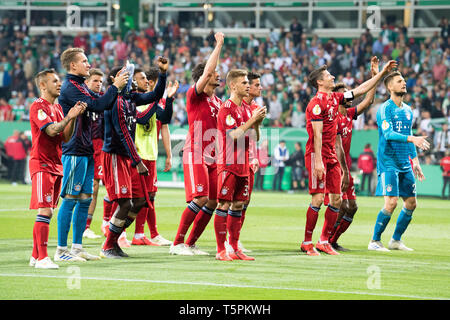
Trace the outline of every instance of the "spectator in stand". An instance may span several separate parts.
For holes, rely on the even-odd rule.
[[[448,123],[444,123],[442,126],[442,130],[436,132],[434,139],[435,153],[437,160],[439,160],[444,157],[446,151],[450,149],[450,132],[448,129]]]
[[[447,185],[449,186],[449,190],[448,197],[447,197],[450,201],[450,151],[448,148],[445,153],[445,155],[440,161],[440,166],[443,172],[443,181],[442,198],[445,199],[445,193]]]
[[[14,117],[12,110],[13,109],[11,105],[9,104],[8,103],[5,98],[0,98],[0,121],[13,121]]]
[[[24,143],[20,136],[22,134],[18,130],[14,130],[13,135],[6,139],[4,146],[6,153],[9,158],[9,162],[8,166],[9,170],[9,179],[13,185],[17,185],[17,183],[24,183],[25,165],[27,154]]]
[[[305,182],[303,172],[305,165],[304,152],[302,146],[300,142],[295,142],[295,151],[290,157],[288,162],[292,169],[291,173],[292,183],[292,189],[295,190],[305,189]]]
[[[361,192],[365,191],[364,190],[366,178],[368,181],[368,193],[373,196],[372,185],[372,178],[374,171],[376,167],[376,159],[372,150],[370,144],[366,144],[363,151],[358,158],[358,167],[361,171],[362,175],[361,188]]]
[[[6,69],[5,71],[5,66],[4,64],[0,64],[0,98],[4,98],[8,99],[9,97],[9,93],[11,82],[11,77],[8,71]]]
[[[275,175],[273,180],[272,189],[275,191],[282,191],[282,180],[284,175],[286,164],[285,162],[289,159],[289,152],[286,146],[286,142],[283,140],[281,140],[277,147],[274,150],[274,157],[273,166]]]

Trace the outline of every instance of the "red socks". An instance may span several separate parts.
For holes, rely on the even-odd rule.
[[[231,211],[230,209],[231,214],[228,214],[227,221],[227,229],[229,233],[229,243],[234,250],[237,251],[238,249],[238,244],[241,227],[241,219],[240,212],[238,211]]]
[[[147,223],[149,227],[150,231],[151,238],[153,238],[159,235],[156,224],[156,214],[154,204],[154,200],[150,199],[151,207],[149,208],[147,208]]]
[[[304,242],[311,242],[312,240],[312,235],[316,225],[318,217],[318,213],[320,209],[320,208],[310,205],[307,211],[306,218],[305,235]]]
[[[37,215],[33,230],[33,249],[32,256],[36,259],[41,260],[47,257],[48,255],[47,249],[49,233],[49,229],[50,217],[42,215]]]
[[[184,242],[184,238],[190,226],[194,220],[197,214],[200,210],[201,209],[195,202],[191,201],[187,207],[183,212],[181,219],[174,242],[173,243],[174,246]]]
[[[190,246],[194,245],[205,229],[209,222],[212,216],[213,212],[214,209],[210,209],[205,206],[199,211],[200,212],[196,215],[191,232],[186,242],[186,244]]]
[[[146,207],[142,207],[135,219],[135,234],[143,234],[144,232],[144,228],[147,216],[147,212],[148,208]]]
[[[349,217],[344,216],[336,229],[334,233],[329,240],[330,243],[336,243],[338,239],[348,228],[352,222],[353,219]]]
[[[216,213],[214,219],[214,226],[216,238],[217,246],[217,252],[221,252],[221,251],[225,250],[225,244],[227,233],[227,211],[216,209]]]
[[[330,237],[334,227],[339,211],[339,209],[334,207],[330,205],[329,204],[325,212],[325,219],[320,238],[320,241],[323,242],[327,241]]]

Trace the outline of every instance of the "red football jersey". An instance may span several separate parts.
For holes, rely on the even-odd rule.
[[[249,161],[251,162],[253,159],[258,158],[257,155],[257,142],[256,140],[251,138],[249,141]],[[246,103],[244,99],[242,105],[242,106],[246,108],[248,110],[247,114],[249,119],[251,118],[252,114],[253,111],[259,107],[259,106],[253,99],[250,104]]]
[[[306,109],[306,118],[307,124],[306,126],[309,138],[307,142],[305,155],[307,155],[314,152],[314,135],[312,125],[312,121],[323,121],[322,144],[322,157],[333,162],[338,160],[337,159],[335,148],[335,143],[337,131],[337,125],[338,107],[342,102],[344,98],[343,93],[337,92],[333,92],[328,95],[322,92],[318,92],[315,97],[312,98]]]
[[[231,172],[238,176],[249,176],[249,161],[248,152],[249,148],[248,135],[241,139],[235,141],[227,136],[228,132],[237,128],[244,124],[249,120],[248,111],[244,106],[238,106],[229,99],[223,103],[219,110],[217,127],[220,141],[218,141],[218,153],[219,153],[217,161],[218,165],[218,173],[225,171]]]
[[[217,125],[217,117],[220,106],[222,102],[218,97],[214,95],[210,97],[204,93],[197,94],[195,84],[189,88],[186,94],[186,106],[189,129],[183,150],[193,152],[194,156],[193,163],[203,163],[205,157],[212,158],[215,156],[215,140]]]
[[[30,120],[32,136],[32,145],[29,164],[30,175],[33,176],[34,173],[42,171],[51,173],[57,175],[63,175],[63,169],[61,160],[62,152],[62,133],[55,136],[51,137],[45,132],[45,128],[52,123],[60,122],[64,117],[62,107],[58,104],[51,104],[47,101],[45,99],[39,98],[30,105]]]
[[[352,135],[353,121],[357,119],[356,107],[352,107],[347,109],[347,113],[345,116],[340,113],[338,114],[337,125],[337,131],[341,136],[342,144],[344,152],[346,156],[346,161],[348,166],[350,167],[351,161],[350,151]]]

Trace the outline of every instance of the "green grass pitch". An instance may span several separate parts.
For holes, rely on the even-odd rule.
[[[367,299],[372,300],[409,299],[450,299],[450,253],[447,245],[450,239],[450,201],[419,197],[417,210],[403,240],[414,252],[392,251],[388,253],[369,252],[367,248],[377,214],[384,201],[379,197],[358,197],[359,209],[351,226],[339,242],[353,251],[337,256],[309,257],[299,251],[299,244],[303,238],[308,195],[264,192],[254,192],[241,235],[243,245],[253,250],[254,261],[219,262],[215,260],[215,238],[212,220],[198,242],[200,248],[209,252],[209,256],[184,257],[168,255],[168,247],[132,247],[124,250],[131,256],[127,259],[94,261],[81,263],[59,263],[59,270],[38,270],[28,266],[32,245],[32,230],[36,212],[28,210],[31,187],[2,184],[0,190],[0,299],[24,300],[41,299],[94,299],[223,300],[242,300]],[[165,238],[174,239],[181,212],[185,207],[183,190],[171,189],[160,189],[156,199],[158,230]],[[101,186],[98,204],[91,227],[99,235],[102,216],[102,200],[105,190]],[[50,225],[49,254],[52,258],[56,248],[57,224],[55,213]],[[104,238],[93,240],[84,239],[84,247],[91,253],[98,254]],[[392,235],[400,208],[397,208],[382,238],[386,245]],[[313,238],[316,242],[322,227],[324,209],[322,208]],[[135,228],[133,224],[127,233],[130,241]],[[69,233],[69,247],[72,238]]]

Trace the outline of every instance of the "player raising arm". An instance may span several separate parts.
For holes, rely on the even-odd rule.
[[[349,172],[351,165],[350,149],[352,136],[353,121],[369,107],[373,102],[376,90],[376,85],[368,92],[363,101],[353,108],[351,102],[348,102],[344,105],[339,105],[339,112],[337,122],[337,128],[336,151],[342,170],[343,177],[341,189],[342,195],[342,202],[339,211],[338,217],[329,240],[329,242],[334,249],[338,251],[347,251],[349,250],[339,245],[337,242],[341,234],[345,232],[352,222],[355,214],[358,208],[356,202],[356,197],[353,179]],[[379,71],[378,66],[378,59],[375,55],[371,60],[371,72],[373,78]],[[344,83],[338,83],[332,91],[345,93],[344,92],[348,91]],[[326,198],[325,204],[329,203]]]
[[[413,251],[402,243],[401,237],[408,227],[417,204],[416,197],[416,189],[415,176],[420,182],[425,178],[421,169],[417,156],[416,147],[427,151],[430,145],[425,136],[417,137],[412,135],[412,126],[413,114],[411,108],[402,101],[406,92],[406,82],[400,72],[395,71],[386,76],[384,83],[391,96],[377,111],[377,121],[379,136],[379,140],[377,156],[377,168],[378,182],[376,192],[376,196],[384,196],[384,206],[378,214],[375,225],[372,239],[368,246],[368,250],[381,251],[388,251],[392,249],[408,251]],[[399,196],[403,198],[403,206],[398,217],[396,227],[387,249],[382,244],[381,237],[397,205]]]
[[[317,89],[317,94],[309,103],[306,110],[307,129],[309,138],[306,146],[305,161],[309,176],[309,192],[312,198],[307,213],[305,232],[305,238],[301,245],[301,250],[310,255],[319,255],[312,242],[312,236],[317,220],[319,211],[324,199],[325,190],[329,191],[330,202],[325,213],[325,220],[320,239],[317,245],[318,250],[334,255],[340,254],[331,247],[328,241],[336,221],[341,203],[341,168],[336,153],[335,144],[337,129],[336,121],[339,105],[351,100],[360,95],[364,94],[374,87],[390,70],[396,66],[396,61],[389,61],[381,72],[351,91],[343,93],[333,92],[335,85],[334,81],[335,77],[328,72],[325,65],[311,72],[308,78],[310,84]]]
[[[214,150],[217,125],[217,114],[222,101],[215,94],[215,90],[220,84],[220,76],[216,69],[220,54],[224,41],[224,35],[219,32],[215,34],[216,45],[207,61],[197,64],[192,71],[192,78],[195,84],[189,88],[186,94],[186,107],[189,130],[183,150],[183,166],[186,202],[188,203],[182,214],[175,238],[169,250],[169,254],[182,255],[207,255],[208,253],[199,249],[196,243],[208,224],[217,205],[217,166],[215,160],[216,155]],[[185,242],[185,235],[192,224],[190,235]]]

